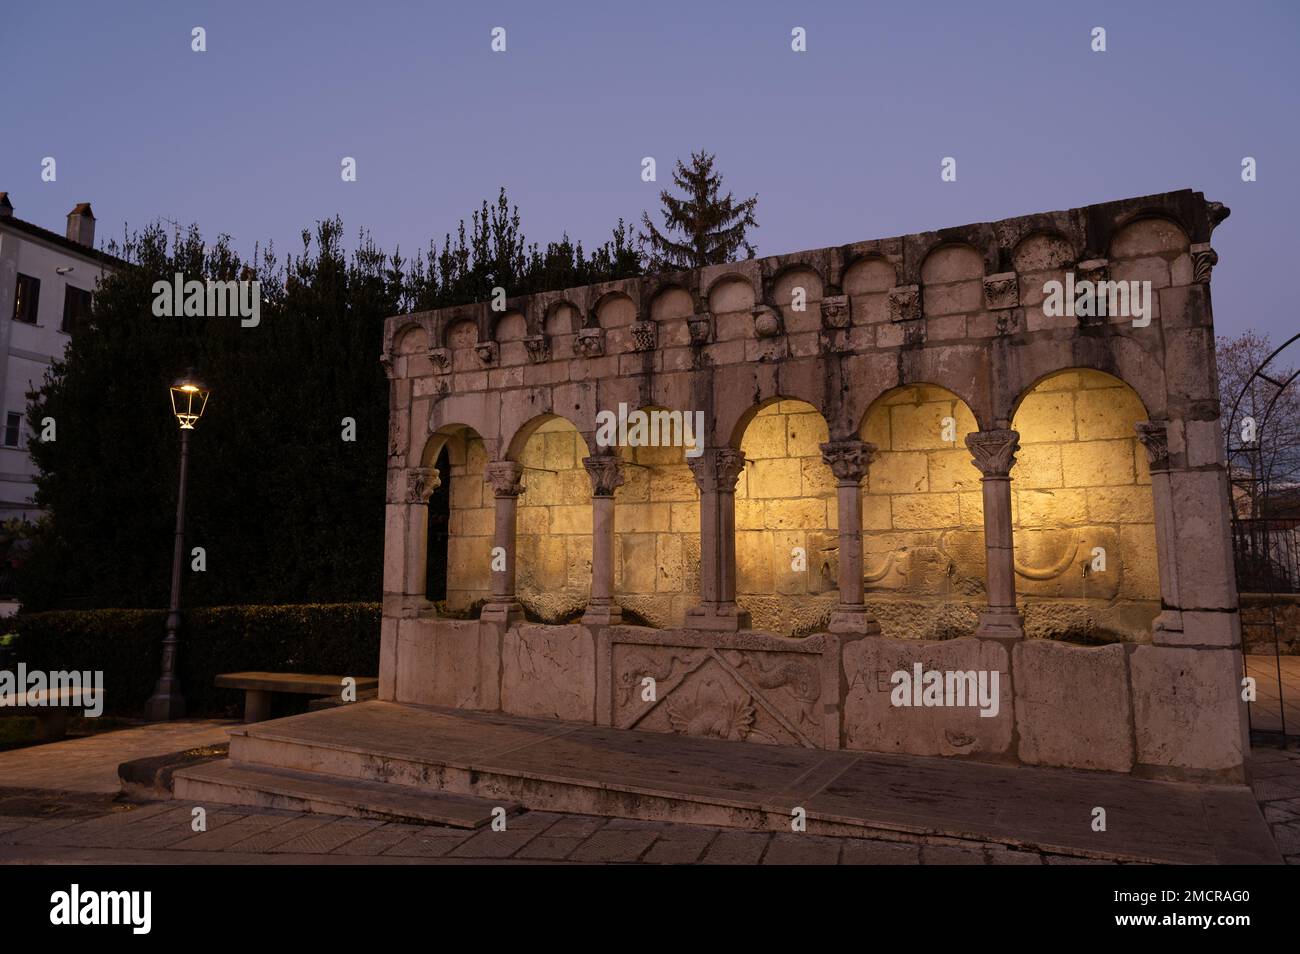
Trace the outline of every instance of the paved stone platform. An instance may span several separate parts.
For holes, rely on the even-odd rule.
[[[695,822],[778,832],[789,829],[792,810],[805,809],[810,832],[918,842],[928,839],[958,839],[1048,853],[1117,860],[1217,864],[1281,862],[1250,788],[1143,780],[1119,774],[1003,766],[968,761],[758,745],[446,709],[370,702],[233,729],[231,754],[234,761],[395,782],[484,797],[508,796],[534,810],[640,817],[646,821]],[[1093,831],[1094,808],[1106,809],[1106,831]]]
[[[258,809],[211,808],[207,813],[207,832],[191,831],[192,806],[165,802],[140,805],[103,805],[90,815],[82,804],[47,815],[0,816],[0,864],[146,864],[189,865],[234,864],[559,864],[908,865],[1032,865],[1115,864],[1111,862],[1013,850],[1000,845],[969,843],[904,844],[870,839],[833,838],[807,834],[756,832],[535,811],[509,819],[506,831],[461,829]]]
[[[227,720],[182,720],[174,722],[150,724],[0,752],[0,786],[58,791],[115,794],[119,791],[118,764],[135,759],[228,742],[227,729],[237,723]]]

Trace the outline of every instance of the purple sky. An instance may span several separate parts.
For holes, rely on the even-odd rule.
[[[1191,187],[1234,210],[1216,234],[1215,306],[1221,334],[1253,327],[1279,340],[1300,328],[1289,290],[1300,229],[1300,5],[1292,3],[793,3],[789,2],[515,3],[258,2],[114,3],[94,2],[6,3],[0,85],[7,93],[0,133],[0,190],[8,190],[19,217],[58,230],[75,202],[92,201],[102,239],[163,216],[229,235],[245,255],[258,239],[291,249],[301,229],[337,212],[351,235],[364,225],[384,247],[413,253],[505,184],[532,241],[555,239],[563,229],[591,245],[604,239],[615,220],[654,206],[673,159],[700,147],[716,152],[727,185],[739,195],[757,194],[760,256]],[[958,182],[941,183],[938,164],[945,155],[958,160]],[[658,159],[660,183],[640,181],[640,159]],[[507,28],[508,53],[489,51],[492,27]],[[341,157],[356,157],[359,182],[340,181]],[[1242,156],[1258,159],[1258,182],[1240,181]],[[793,26],[807,28],[809,52],[790,51]],[[58,182],[39,181],[43,156],[58,160]],[[1092,27],[1106,27],[1108,52],[1089,50]],[[189,49],[193,26],[207,28],[207,53]]]

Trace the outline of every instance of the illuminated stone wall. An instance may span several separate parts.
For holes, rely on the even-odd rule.
[[[545,421],[528,437],[519,460],[524,466],[522,481],[526,489],[519,498],[517,560],[518,596],[527,608],[545,622],[557,622],[576,616],[586,604],[591,575],[592,526],[591,481],[581,461],[589,454],[583,438],[569,421],[558,417]]]
[[[802,401],[780,401],[761,408],[745,428],[740,445],[746,464],[736,486],[737,591],[739,604],[751,613],[755,628],[784,635],[807,633],[823,626],[837,595],[838,542],[834,477],[823,459],[820,445],[828,439],[828,427],[815,408]]]
[[[1017,588],[1022,597],[1028,634],[1079,640],[1146,639],[1159,608],[1159,582],[1151,486],[1147,456],[1136,437],[1135,424],[1148,416],[1131,388],[1109,375],[1085,369],[1054,374],[1040,382],[1024,397],[1012,421],[1022,445],[1011,473],[1015,527]]]
[[[864,566],[868,603],[886,635],[899,638],[949,638],[974,632],[977,610],[983,603],[985,565],[980,477],[965,443],[965,436],[979,428],[965,403],[943,388],[929,385],[902,388],[880,398],[869,410],[860,435],[878,448],[863,488]]]
[[[686,609],[695,602],[698,587],[700,554],[698,490],[681,447],[622,447],[624,482],[615,492],[615,587],[618,603],[655,627],[681,626]]]

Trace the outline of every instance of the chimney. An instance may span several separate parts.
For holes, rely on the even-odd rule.
[[[12,218],[14,210],[8,196],[8,192],[0,192],[0,218]]]
[[[90,203],[83,202],[78,204],[67,216],[67,239],[89,248],[94,248],[95,220]]]

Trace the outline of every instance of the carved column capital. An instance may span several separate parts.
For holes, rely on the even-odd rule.
[[[523,473],[523,465],[513,461],[494,461],[486,464],[486,480],[491,486],[496,497],[516,497],[524,492],[525,488],[520,481]]]
[[[626,481],[621,459],[612,453],[583,458],[583,464],[591,478],[594,497],[611,497],[616,489]]]
[[[820,445],[824,461],[841,484],[860,484],[876,454],[876,445],[854,438],[849,439],[833,440]]]
[[[1161,421],[1138,422],[1135,426],[1138,440],[1143,446],[1147,456],[1150,470],[1154,472],[1165,471],[1169,470],[1169,458],[1167,422]]]
[[[432,494],[441,486],[441,476],[436,467],[418,467],[407,469],[406,474],[406,498],[408,503],[427,503]]]
[[[695,458],[688,458],[688,464],[694,474],[697,485],[702,492],[711,492],[730,493],[734,491],[737,480],[744,467],[745,461],[744,455],[740,451],[728,448],[721,449],[706,449],[703,454]]]
[[[994,429],[996,430],[974,432],[966,436],[966,442],[973,455],[973,465],[980,470],[984,478],[1006,478],[1015,463],[1015,455],[1019,448],[1019,435],[1017,431],[1009,429]]]

